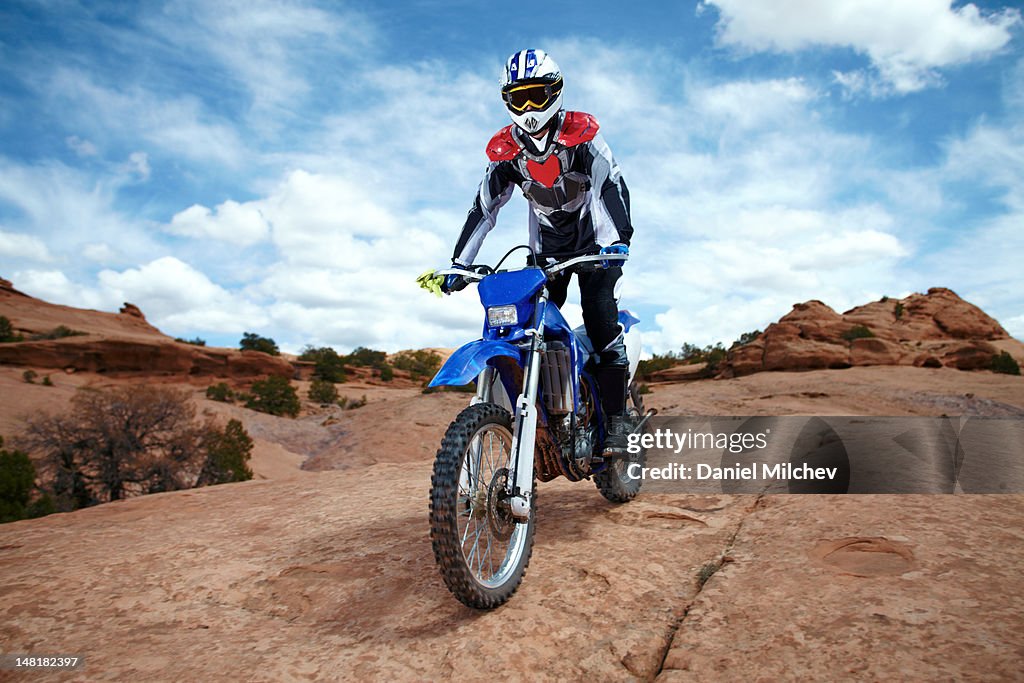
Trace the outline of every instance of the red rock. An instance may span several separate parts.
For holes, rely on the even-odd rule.
[[[247,379],[270,375],[293,376],[294,370],[288,360],[266,354],[178,343],[147,322],[140,309],[126,302],[117,314],[56,305],[22,294],[5,282],[0,288],[0,314],[9,318],[15,328],[27,336],[48,332],[61,325],[85,334],[60,339],[0,344],[0,364],[107,373],[201,376]]]
[[[860,338],[852,341],[850,347],[850,363],[855,366],[870,365],[898,365],[906,352],[903,346],[896,342],[878,338]]]
[[[886,299],[869,303],[839,314],[820,301],[814,300],[794,305],[793,309],[767,328],[757,340],[757,344],[731,349],[718,376],[731,377],[766,370],[798,370],[869,365],[909,365],[931,367],[947,366],[967,370],[988,369],[998,349],[989,342],[1004,340],[1017,344],[995,320],[947,288],[932,288],[925,294],[914,294],[901,300]],[[848,340],[843,336],[858,326],[866,327],[873,336]]]
[[[142,312],[136,305],[127,302],[126,301],[119,311],[121,315],[127,315],[146,320],[145,316]]]

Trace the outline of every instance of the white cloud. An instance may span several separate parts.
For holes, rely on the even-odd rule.
[[[791,116],[801,114],[805,105],[816,98],[816,93],[799,78],[791,78],[783,80],[735,81],[699,89],[691,97],[691,101],[700,113],[743,129],[749,129],[776,123],[784,123]]]
[[[53,260],[45,243],[37,237],[31,235],[0,230],[0,256],[12,259],[40,262],[47,262]]]
[[[890,90],[896,93],[914,92],[933,85],[940,81],[939,69],[988,57],[1008,44],[1012,37],[1012,29],[1021,23],[1020,11],[1012,8],[983,13],[972,3],[953,8],[948,0],[833,0],[829,2],[810,0],[706,0],[719,9],[718,39],[723,44],[759,51],[791,52],[813,47],[848,47],[868,57],[880,80],[876,84],[871,73],[859,72],[837,74],[837,81],[853,90],[873,90],[876,95]]]
[[[60,66],[47,79],[32,85],[43,89],[43,95],[51,100],[51,107],[66,111],[67,124],[89,132],[94,137],[102,140],[110,138],[144,140],[177,157],[183,157],[194,162],[211,162],[232,167],[238,166],[248,153],[233,123],[209,112],[200,99],[190,93],[167,98],[137,84],[106,86],[98,82],[94,73]]]
[[[104,243],[91,243],[85,245],[81,251],[82,255],[89,260],[101,265],[108,265],[120,258],[118,252],[108,244]]]
[[[336,5],[330,11],[301,2],[266,0],[233,1],[212,3],[201,0],[174,0],[166,5],[162,13],[146,16],[145,23],[154,34],[194,53],[194,59],[208,65],[210,58],[248,92],[251,102],[247,117],[251,124],[266,133],[277,130],[290,115],[304,116],[301,105],[313,87],[311,80],[322,81],[324,62],[366,50],[375,37],[373,27],[356,12]]]
[[[139,179],[144,181],[149,179],[151,172],[148,156],[145,152],[137,151],[131,153],[125,166],[127,170],[137,175]]]
[[[0,207],[5,207],[14,214],[7,222],[14,232],[28,234],[45,244],[50,255],[67,267],[76,268],[80,263],[78,256],[86,245],[100,242],[117,246],[117,253],[128,259],[145,259],[161,249],[147,229],[145,222],[124,216],[115,206],[120,188],[126,184],[127,178],[120,174],[100,176],[55,162],[24,165],[0,156]],[[20,263],[9,263],[9,258],[0,252],[0,268],[22,267]]]
[[[211,281],[207,276],[195,268],[172,256],[166,256],[137,267],[122,271],[104,270],[98,274],[98,292],[103,300],[111,302],[129,301],[140,306],[150,321],[172,334],[194,331],[234,332],[263,325],[268,320],[261,307],[241,295],[229,291]]]
[[[95,144],[87,140],[82,139],[77,136],[72,135],[65,139],[66,144],[81,157],[92,157],[98,155],[98,150]]]
[[[18,289],[31,296],[51,302],[86,308],[110,309],[111,302],[104,300],[95,290],[71,281],[61,270],[35,270],[16,270],[10,279]]]
[[[212,210],[202,205],[194,205],[174,215],[166,230],[174,234],[201,239],[212,239],[242,246],[252,245],[265,239],[269,234],[269,225],[258,207],[252,203],[240,204],[233,200],[227,200]]]

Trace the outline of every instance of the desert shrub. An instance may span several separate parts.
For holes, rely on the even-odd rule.
[[[253,446],[253,441],[239,420],[231,419],[223,430],[213,426],[208,427],[203,438],[205,457],[204,464],[195,485],[199,486],[251,480],[254,474],[248,464]]]
[[[23,381],[27,383],[34,383],[36,378],[38,377],[38,373],[35,371],[30,369],[26,370],[22,373]]]
[[[338,399],[338,391],[334,383],[322,379],[316,378],[312,382],[308,391],[308,398],[313,401],[322,404],[330,404],[335,403]]]
[[[843,332],[841,336],[844,340],[851,341],[861,338],[872,338],[876,336],[868,327],[862,324],[858,324]]]
[[[654,373],[682,363],[683,362],[673,351],[666,354],[653,354],[651,358],[639,361],[637,372],[637,377],[645,379],[650,377]]]
[[[15,342],[19,342],[25,340],[22,335],[15,334],[11,321],[5,316],[0,316],[0,343]]]
[[[414,380],[433,376],[441,366],[442,360],[440,355],[435,352],[426,350],[402,351],[393,357],[391,364],[394,368],[408,371]]]
[[[760,329],[742,333],[739,338],[733,342],[730,348],[746,345],[756,340],[762,333]]]
[[[65,338],[69,337],[86,335],[86,333],[81,331],[75,330],[62,325],[61,325],[45,333],[42,333],[30,336],[30,339],[34,341],[43,340],[52,340]]]
[[[350,399],[347,397],[342,397],[337,400],[337,405],[343,409],[350,410],[361,408],[367,404],[367,398],[365,394],[359,399]]]
[[[27,453],[17,450],[10,450],[2,449],[4,439],[0,438],[0,523],[4,523],[24,519],[29,516],[29,502],[35,485],[36,471]]]
[[[248,408],[278,416],[296,417],[300,410],[300,402],[296,390],[287,379],[279,376],[271,376],[266,379],[254,382],[251,388],[251,395],[246,404]]]
[[[393,368],[389,365],[383,365],[380,369],[380,377],[381,381],[385,382],[389,382],[393,381],[394,375]]]
[[[707,346],[702,351],[702,358],[707,364],[703,372],[704,376],[711,376],[718,372],[719,365],[727,356],[727,352],[721,342],[713,346]]]
[[[364,347],[358,347],[345,357],[344,360],[347,364],[364,367],[371,367],[380,368],[387,364],[387,356],[385,352],[374,350]]]
[[[1020,367],[1016,360],[1006,351],[1002,351],[997,355],[993,356],[991,363],[991,368],[993,372],[1011,375],[1021,375]]]
[[[274,340],[254,333],[245,332],[242,339],[239,344],[239,349],[244,350],[258,351],[275,356],[280,355],[279,348]]]
[[[195,412],[186,393],[162,387],[139,385],[105,390],[82,389],[73,397],[69,414],[33,417],[28,423],[25,440],[28,447],[42,454],[40,465],[49,490],[53,493],[57,509],[68,510],[139,494],[188,488],[193,484],[202,459],[202,431],[194,422]]]
[[[205,396],[209,399],[221,402],[231,402],[235,395],[229,386],[224,382],[220,382],[210,386],[206,389]]]
[[[315,363],[314,377],[333,383],[344,383],[347,379],[345,360],[333,348],[327,347],[316,348],[308,345],[299,356],[299,360]]]
[[[50,375],[45,375],[42,380],[41,385],[49,387],[53,387],[54,385],[51,379]]]
[[[652,391],[649,385],[645,383],[640,383],[638,390],[638,394],[642,395],[646,395],[652,393]]]
[[[185,339],[180,337],[175,339],[175,341],[188,344],[193,345],[204,347],[206,346],[206,341],[202,339],[197,337],[193,339]]]
[[[895,306],[894,311],[894,315],[897,320],[901,319],[905,309],[903,302],[898,302]]]

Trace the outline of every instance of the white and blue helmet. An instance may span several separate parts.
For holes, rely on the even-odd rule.
[[[514,53],[506,62],[501,82],[502,97],[514,123],[530,133],[535,133],[545,127],[555,114],[561,109],[562,99],[562,78],[559,67],[549,55],[542,50],[536,49],[526,49]]]

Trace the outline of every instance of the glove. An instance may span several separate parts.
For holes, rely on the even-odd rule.
[[[435,270],[430,270],[420,275],[416,280],[417,284],[423,289],[434,294],[438,297],[442,297],[442,286],[445,280],[445,276],[437,275]]]
[[[629,250],[628,245],[621,243],[617,243],[604,247],[600,250],[600,254],[620,254],[629,255]],[[623,265],[624,261],[618,260],[610,261],[607,260],[600,262],[604,268],[617,267]]]
[[[461,275],[457,274],[450,274],[445,276],[444,275],[444,280],[440,287],[441,291],[447,294],[461,290],[468,286],[469,282]]]

